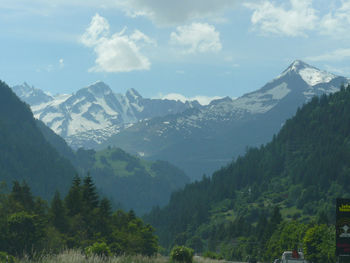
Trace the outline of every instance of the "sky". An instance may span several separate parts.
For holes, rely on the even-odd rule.
[[[99,80],[105,82],[117,93],[125,93],[127,89],[134,88],[144,97],[161,98],[200,98],[204,101],[217,96],[237,97],[260,88],[269,81],[276,77],[296,59],[300,59],[309,64],[335,74],[350,77],[350,0],[175,0],[0,0],[0,79],[12,86],[25,82],[52,94],[74,92]]]

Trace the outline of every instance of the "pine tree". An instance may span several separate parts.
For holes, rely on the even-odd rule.
[[[60,197],[60,195],[58,191],[57,190],[51,202],[50,217],[50,221],[53,226],[62,233],[67,232],[68,230],[68,221],[66,215],[66,210],[62,201]]]
[[[22,185],[17,181],[14,181],[13,184],[11,195],[10,195],[12,200],[20,204],[25,210],[25,211],[30,212],[34,209],[34,202],[32,194],[30,189],[26,182],[23,182]]]
[[[68,214],[69,216],[73,216],[78,214],[81,213],[82,209],[82,189],[80,176],[76,175],[73,179],[72,185],[65,199],[65,204],[68,210]]]
[[[91,176],[89,174],[84,178],[83,183],[83,188],[82,186],[83,191],[82,194],[84,205],[85,205],[87,209],[93,209],[98,207],[99,203],[99,198],[96,190],[96,186],[95,186]]]

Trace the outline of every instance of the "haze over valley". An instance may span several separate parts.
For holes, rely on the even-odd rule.
[[[160,1],[144,0],[54,0],[48,1],[0,0],[0,262],[63,262],[218,263],[222,262],[275,263],[347,263],[350,257],[349,213],[350,208],[350,0],[317,1],[313,0],[164,0]]]

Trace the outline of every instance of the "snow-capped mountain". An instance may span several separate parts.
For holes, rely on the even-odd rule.
[[[214,101],[203,107],[190,109],[175,115],[157,118],[140,122],[116,135],[112,136],[102,147],[109,145],[117,145],[128,152],[136,153],[147,158],[168,160],[180,167],[193,179],[198,179],[204,174],[210,174],[244,152],[247,146],[258,146],[269,141],[276,132],[280,129],[284,122],[296,112],[297,108],[308,101],[314,96],[332,93],[340,89],[341,84],[348,83],[349,79],[331,74],[311,66],[301,61],[297,60],[290,65],[283,73],[260,89],[233,100],[229,97]]]
[[[39,89],[29,86],[26,82],[21,85],[17,85],[13,87],[12,88],[15,93],[25,102],[30,105],[34,105],[40,103],[48,102],[53,100],[52,96],[51,95],[46,93]]]
[[[72,94],[62,94],[50,96],[39,90],[24,84],[13,88],[20,98],[30,104],[35,118],[41,120],[54,131],[61,136],[74,148],[84,147],[91,148],[104,141],[112,135],[117,133],[121,130],[141,120],[180,112],[192,107],[199,107],[199,103],[193,102],[183,103],[179,101],[173,101],[157,99],[147,99],[142,97],[136,90],[132,89],[128,90],[125,95],[114,93],[109,86],[104,83],[99,81]]]

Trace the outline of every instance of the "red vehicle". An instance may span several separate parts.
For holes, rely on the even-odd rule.
[[[282,257],[280,263],[307,263],[307,259],[306,261],[302,252],[298,252],[297,250],[292,250],[294,251],[287,251],[283,252]]]

